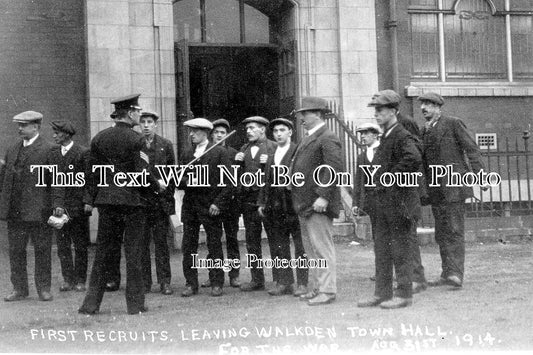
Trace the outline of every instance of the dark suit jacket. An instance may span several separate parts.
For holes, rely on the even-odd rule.
[[[161,177],[158,170],[155,167],[155,165],[175,165],[175,159],[172,142],[156,134],[155,135],[152,143],[154,148],[154,158],[150,160],[150,169],[155,178],[160,179]],[[169,186],[162,192],[158,193],[152,190],[146,190],[144,196],[151,202],[149,203],[159,205],[166,214],[169,215],[175,214],[175,201],[174,197],[175,185],[173,180],[171,179]],[[146,152],[147,150],[145,142],[142,150]]]
[[[30,165],[41,165],[48,164],[48,156],[52,145],[39,135],[35,141],[27,148],[26,160],[22,163],[23,169],[16,171],[15,164],[19,153],[23,146],[22,140],[20,140],[8,149],[5,156],[5,165],[0,166],[0,220],[4,220],[8,219],[10,210],[12,194],[15,182],[22,184],[23,188],[20,198],[21,212],[20,217],[23,221],[36,222],[40,222],[45,221],[50,216],[52,211],[50,201],[50,189],[47,187],[36,187],[38,180],[38,172],[30,173]]]
[[[397,118],[398,121],[412,136],[418,140],[420,137],[420,129],[418,125],[414,119],[410,116],[401,114],[402,113],[398,113]]]
[[[56,145],[51,149],[49,158],[50,164],[57,165],[58,172],[75,174],[82,173],[88,177],[90,173],[88,166],[89,155],[90,153],[88,149],[75,142],[65,156],[62,155],[60,145]],[[78,187],[52,187],[52,208],[61,207],[66,209],[68,214],[72,217],[80,216],[84,215],[84,205],[83,200],[85,185]],[[71,164],[74,169],[68,169]]]
[[[413,219],[420,217],[420,200],[418,192],[418,187],[400,187],[397,183],[389,187],[381,185],[380,178],[385,172],[393,173],[402,173],[419,172],[421,163],[421,154],[412,135],[402,126],[398,124],[391,130],[389,135],[385,137],[386,131],[382,136],[380,145],[376,151],[373,163],[380,166],[374,177],[374,181],[376,185],[378,206],[392,221],[397,220],[400,222],[402,218]]]
[[[150,171],[149,164],[140,157],[140,152],[143,147],[144,141],[144,137],[139,133],[133,130],[131,126],[123,122],[116,122],[115,126],[106,129],[98,133],[91,141],[90,163],[90,167],[97,165],[113,165],[115,170],[114,173],[107,170],[107,182],[109,186],[96,187],[100,179],[98,171],[90,175],[87,192],[84,197],[84,203],[94,206],[105,205],[130,206],[142,206],[146,204],[145,200],[141,195],[142,187],[120,187],[115,185],[113,181],[114,174],[121,172],[140,172],[144,169]],[[157,182],[153,174],[149,174],[148,179],[151,189],[157,189]]]
[[[266,139],[258,144],[259,149],[254,158],[251,155],[251,150],[252,144],[248,143],[244,144],[239,151],[245,153],[244,162],[235,162],[232,164],[241,165],[239,176],[246,172],[256,173],[259,170],[264,170],[265,166],[260,164],[260,156],[264,154],[270,155],[274,153],[278,145],[273,141]],[[250,187],[246,187],[239,185],[237,189],[237,199],[248,208],[256,204],[260,188],[256,183]]]
[[[360,166],[363,165],[367,165],[371,166],[375,164],[369,161],[366,154],[368,148],[365,148],[357,158],[356,173],[354,181],[353,196],[353,201],[352,205],[358,207],[363,210],[364,213],[369,214],[374,214],[375,210],[375,200],[376,198],[375,193],[375,189],[366,185],[370,182],[363,171]],[[373,167],[370,167],[370,171],[372,171]]]
[[[291,192],[285,187],[272,187],[273,180],[272,172],[272,168],[274,165],[274,153],[269,156],[265,168],[265,186],[260,191],[258,201],[258,205],[266,208],[267,213],[274,213],[274,215],[281,214],[289,215],[290,214],[295,215],[295,213],[292,204]],[[296,151],[297,145],[291,142],[289,148],[282,158],[280,165],[285,166],[289,168],[292,159]]]
[[[422,133],[423,153],[424,167],[428,186],[427,189],[430,204],[436,204],[450,202],[460,202],[473,195],[473,191],[471,187],[449,187],[445,186],[446,180],[439,179],[440,187],[429,187],[432,177],[429,168],[430,165],[452,165],[454,171],[462,175],[467,172],[473,171],[475,173],[479,172],[483,167],[479,149],[475,142],[468,132],[466,127],[462,121],[458,118],[446,116],[441,116],[433,128],[424,127]]]
[[[209,181],[209,187],[196,187],[187,185],[188,182],[187,173],[194,170],[188,168],[178,188],[184,190],[183,204],[181,218],[184,223],[191,218],[195,218],[196,213],[207,214],[211,204],[216,205],[222,212],[227,209],[233,192],[233,188],[231,184],[227,183],[226,187],[218,187],[220,174],[218,165],[224,165],[229,168],[231,164],[229,159],[228,152],[224,147],[216,146],[194,163],[193,166],[202,165],[208,167]],[[194,156],[194,151],[191,149],[183,153],[181,164],[184,165],[196,158]],[[209,142],[206,148],[206,151],[212,147],[213,143]]]
[[[303,173],[305,178],[304,184],[300,187],[292,186],[292,194],[293,206],[296,212],[302,216],[307,216],[313,213],[312,205],[318,197],[322,197],[329,201],[326,213],[330,218],[337,218],[341,209],[340,192],[339,188],[334,184],[328,187],[321,187],[313,180],[313,173],[316,168],[323,164],[331,166],[337,172],[341,172],[344,170],[343,165],[341,144],[338,137],[324,125],[318,131],[311,135],[304,138],[298,147],[291,165],[291,173],[299,172]],[[326,169],[322,169],[320,176],[320,181],[328,181],[330,177]]]

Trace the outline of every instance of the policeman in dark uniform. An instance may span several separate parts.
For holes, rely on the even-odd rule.
[[[183,223],[183,239],[182,243],[183,261],[183,270],[186,281],[186,289],[181,293],[182,297],[189,297],[198,293],[198,266],[193,264],[194,255],[198,253],[198,246],[200,226],[204,227],[206,234],[206,239],[208,251],[207,260],[224,260],[221,240],[222,234],[222,224],[221,215],[227,206],[233,192],[231,186],[224,187],[218,186],[220,179],[219,166],[224,164],[229,170],[230,160],[226,149],[220,146],[214,146],[208,139],[210,133],[213,126],[211,122],[203,118],[196,118],[184,122],[184,126],[189,127],[191,140],[194,148],[184,154],[180,165],[187,165],[194,160],[193,167],[198,165],[207,167],[209,186],[193,186],[202,184],[203,178],[198,175],[182,179],[179,188],[185,190],[183,201],[181,218]],[[209,268],[209,277],[212,296],[221,296],[224,282],[224,273],[222,268]],[[187,175],[197,170],[187,168]]]
[[[246,131],[248,142],[243,146],[235,157],[236,164],[241,164],[240,173],[250,173],[255,174],[259,170],[264,170],[268,156],[273,154],[278,144],[266,138],[266,128],[270,122],[265,118],[258,116],[251,116],[242,121],[246,126]],[[256,256],[259,261],[262,257],[261,243],[262,223],[268,236],[270,232],[270,228],[267,221],[263,221],[262,217],[259,215],[257,202],[260,188],[257,183],[249,187],[241,186],[238,187],[238,196],[242,211],[245,228],[247,250],[248,254]],[[251,272],[251,282],[241,285],[241,290],[244,291],[264,290],[265,286],[264,272],[262,268],[257,268],[257,262],[250,266]]]
[[[235,197],[231,196],[228,209],[222,213],[222,222],[226,240],[227,259],[240,259],[239,244],[237,239],[239,228],[239,224],[240,210]],[[211,135],[213,143],[217,143],[221,141],[227,136],[230,131],[230,125],[228,121],[224,119],[220,119],[213,121],[213,129]],[[240,288],[239,273],[239,267],[232,267],[228,274],[230,281],[230,286]],[[231,147],[224,142],[219,144],[226,149],[230,158],[233,159],[237,153],[237,150]],[[211,287],[209,280],[207,280],[200,286],[205,287]]]
[[[146,216],[140,187],[126,187],[129,178],[116,179],[114,174],[141,173],[149,170],[148,158],[142,151],[144,140],[141,134],[131,129],[139,123],[141,109],[138,104],[139,93],[112,101],[116,110],[115,125],[100,132],[94,137],[91,143],[90,163],[94,171],[90,178],[88,192],[84,202],[90,206],[96,206],[99,211],[97,246],[87,293],[79,312],[83,314],[94,314],[98,312],[104,294],[106,281],[105,271],[107,266],[116,256],[113,252],[124,238],[127,280],[126,289],[127,314],[135,314],[146,312],[141,257],[141,245]],[[150,187],[159,190],[159,184],[151,174],[144,174]],[[96,165],[112,165],[113,169],[106,169],[107,176],[104,180]],[[142,182],[142,176],[136,180]]]

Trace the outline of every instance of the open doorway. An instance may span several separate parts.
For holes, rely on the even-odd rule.
[[[263,116],[269,119],[287,115],[294,106],[296,87],[294,55],[295,46],[294,31],[291,27],[291,2],[284,0],[179,0],[174,2],[176,78],[176,96],[178,140],[178,155],[188,144],[187,130],[183,128],[183,121],[195,117],[204,117],[210,120],[226,118],[237,132],[230,139],[228,144],[236,148],[240,147],[246,140],[244,128],[240,123],[244,118],[255,115]]]

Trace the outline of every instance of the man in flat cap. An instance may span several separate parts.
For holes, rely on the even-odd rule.
[[[454,117],[442,115],[441,110],[444,100],[438,93],[429,92],[419,96],[421,110],[426,122],[422,132],[423,152],[423,162],[428,183],[432,180],[431,165],[452,165],[454,170],[462,175],[471,171],[476,173],[483,169],[480,152],[478,147],[461,119]],[[456,288],[462,287],[464,274],[465,247],[464,230],[465,199],[473,196],[472,188],[464,186],[446,186],[444,179],[438,179],[437,186],[427,186],[428,199],[427,203],[431,204],[435,222],[435,239],[439,246],[442,263],[442,270],[439,278],[429,283],[430,286],[450,285]]]
[[[259,170],[264,171],[268,156],[274,153],[277,145],[266,137],[266,129],[269,123],[266,118],[259,116],[253,116],[247,118],[242,122],[245,126],[248,142],[242,146],[239,152],[235,157],[235,163],[241,165],[240,174],[249,173],[255,174]],[[261,237],[263,224],[268,236],[270,232],[270,228],[266,221],[262,219],[258,212],[257,202],[260,188],[257,183],[250,187],[238,186],[238,196],[241,207],[245,229],[246,244],[248,255],[254,255],[259,261],[262,257]],[[245,292],[259,290],[263,290],[265,286],[265,281],[263,269],[258,267],[258,262],[253,262],[249,265],[251,273],[251,282],[241,285],[241,290]]]
[[[196,118],[184,122],[184,126],[189,127],[189,133],[193,148],[183,153],[180,164],[184,166],[192,165],[192,169],[185,167],[187,173],[197,171],[194,166],[205,166],[208,170],[209,186],[198,186],[202,177],[192,174],[190,178],[181,180],[179,188],[185,191],[181,213],[181,220],[183,224],[183,238],[182,242],[183,262],[183,270],[186,282],[186,289],[182,292],[181,297],[189,297],[198,293],[198,268],[206,267],[195,263],[194,258],[198,259],[198,247],[200,226],[204,227],[206,234],[206,240],[208,252],[207,259],[213,261],[224,259],[221,239],[222,235],[222,213],[227,209],[232,193],[232,186],[218,186],[220,181],[219,166],[224,165],[229,169],[231,163],[226,149],[218,145],[214,146],[208,139],[213,126],[211,122],[204,118]],[[224,271],[219,267],[208,267],[211,290],[211,295],[217,297],[223,295]]]
[[[123,238],[126,261],[127,282],[125,295],[128,314],[138,314],[146,311],[142,267],[142,237],[146,220],[145,209],[145,202],[141,194],[143,187],[133,186],[120,186],[116,184],[125,181],[114,178],[114,174],[142,173],[150,168],[145,154],[140,152],[144,145],[144,137],[132,129],[139,121],[141,109],[138,104],[139,93],[111,101],[115,106],[115,125],[98,133],[91,141],[90,165],[92,173],[89,182],[88,191],[84,199],[85,204],[97,207],[99,214],[97,241],[97,246],[89,283],[89,287],[79,313],[86,314],[97,314],[105,291],[107,267],[117,258],[116,249],[120,250],[120,244]],[[152,174],[145,174],[149,188],[159,190],[159,184]],[[97,165],[112,166],[112,171],[107,170],[105,181],[100,181],[101,173]]]
[[[175,213],[175,202],[174,197],[175,185],[171,180],[169,186],[165,186],[163,191],[157,193],[153,190],[149,190],[143,195],[146,199],[146,220],[143,242],[143,266],[145,291],[150,292],[152,284],[152,275],[151,264],[150,243],[153,238],[154,244],[157,281],[160,287],[160,292],[165,295],[171,295],[173,291],[170,285],[171,279],[170,256],[167,240],[169,229],[169,216]],[[155,133],[159,116],[156,112],[149,111],[145,111],[141,113],[140,121],[140,125],[145,141],[142,150],[149,158],[150,169],[157,179],[161,179],[159,172],[155,167],[157,165],[175,165],[175,159],[172,142]]]
[[[413,118],[400,112],[400,104],[401,98],[399,94],[392,90],[381,90],[372,97],[371,105],[374,107],[384,107],[395,111],[398,123],[412,135],[420,152],[422,152],[422,146],[420,138],[420,130],[417,124]],[[415,232],[415,236],[409,240],[412,242],[411,248],[413,273],[412,281],[413,293],[419,293],[427,288],[427,283],[421,258],[419,239],[416,235],[416,229]],[[426,196],[426,189],[423,177],[420,180],[418,191],[420,196]],[[419,170],[423,170],[422,165]]]
[[[362,166],[371,171],[373,170],[373,162],[376,150],[380,144],[379,138],[382,133],[381,127],[375,123],[365,122],[355,130],[360,133],[361,138],[361,142],[365,147],[357,157],[356,172],[354,183],[353,194],[352,213],[357,216],[365,214],[369,216],[372,227],[372,237],[375,241],[376,205],[376,201],[377,197],[373,188],[369,186],[371,183],[363,171]]]
[[[268,237],[271,259],[287,260],[288,263],[291,259],[291,235],[293,240],[295,251],[295,259],[305,261],[307,257],[303,245],[298,217],[292,206],[291,190],[284,186],[272,186],[280,184],[273,180],[273,171],[274,167],[286,169],[288,174],[289,165],[296,150],[296,144],[291,141],[293,130],[293,124],[290,120],[283,118],[276,118],[269,123],[275,140],[278,145],[273,155],[269,155],[265,169],[265,186],[261,188],[258,200],[259,207],[258,211],[271,227],[271,232]],[[273,296],[292,294],[297,297],[307,292],[308,272],[307,267],[296,267],[297,284],[293,287],[294,281],[293,268],[274,268],[272,270],[275,286],[267,292]]]
[[[79,186],[53,186],[52,191],[52,202],[55,215],[59,217],[66,213],[70,219],[61,229],[55,231],[57,246],[57,250],[64,282],[60,287],[59,291],[69,291],[74,289],[78,291],[85,291],[86,287],[88,255],[88,247],[90,242],[89,215],[91,210],[90,206],[85,206],[83,200],[85,187],[85,183]],[[55,120],[50,123],[54,132],[53,137],[58,145],[52,148],[50,155],[50,164],[56,165],[58,173],[89,176],[90,172],[88,168],[89,150],[72,139],[76,132],[72,124],[68,121]],[[74,248],[74,259],[71,250],[72,244]],[[64,180],[63,184],[68,183]]]
[[[3,299],[7,302],[16,301],[26,298],[29,294],[26,258],[28,240],[31,239],[34,248],[35,258],[35,282],[40,301],[49,301],[53,299],[50,293],[51,281],[51,231],[46,222],[51,213],[50,191],[48,187],[38,187],[38,173],[30,171],[30,166],[47,164],[51,144],[39,135],[43,114],[33,111],[25,111],[13,117],[13,122],[17,123],[20,139],[8,149],[5,156],[5,164],[0,167],[0,220],[7,221],[11,278],[14,291]]]
[[[338,217],[341,206],[340,191],[336,184],[327,187],[319,186],[318,182],[325,182],[336,178],[331,175],[330,169],[320,169],[318,179],[314,178],[315,169],[322,165],[329,165],[336,173],[344,170],[340,139],[325,125],[325,114],[329,111],[325,99],[314,97],[303,97],[301,104],[295,112],[303,127],[306,131],[306,137],[301,141],[293,158],[291,166],[292,173],[301,172],[306,177],[302,186],[292,186],[292,200],[294,208],[299,217],[303,243],[309,259],[325,261],[327,266],[323,268],[313,268],[309,270],[311,283],[309,292],[299,297],[311,306],[331,303],[335,300],[337,291],[336,280],[336,256],[333,238],[333,219]]]
[[[221,213],[222,223],[225,235],[227,256],[228,259],[240,259],[239,245],[238,240],[240,209],[233,192],[227,207],[227,209]],[[211,133],[211,137],[214,144],[221,142],[220,146],[226,149],[230,160],[237,154],[237,150],[227,144],[224,140],[230,132],[230,125],[228,121],[224,119],[218,119],[213,122],[213,129]],[[236,288],[240,287],[239,275],[240,267],[232,264],[231,269],[228,273],[229,281],[230,286]],[[208,278],[201,286],[204,287],[212,287]]]
[[[405,307],[412,304],[412,277],[413,271],[412,254],[413,238],[416,238],[416,226],[420,213],[420,200],[417,187],[404,187],[397,184],[386,186],[382,185],[381,176],[385,173],[420,173],[421,155],[416,140],[397,120],[397,109],[390,106],[385,97],[380,96],[373,98],[369,106],[375,108],[375,117],[378,123],[384,131],[380,144],[376,151],[372,162],[377,169],[374,176],[376,203],[374,243],[376,274],[375,291],[373,297],[359,302],[358,307],[366,307],[379,306],[386,309],[391,309]],[[396,294],[393,298],[393,268],[396,273],[398,286]]]

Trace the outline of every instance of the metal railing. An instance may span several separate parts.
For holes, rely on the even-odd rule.
[[[486,173],[497,173],[501,178],[500,184],[483,191],[481,187],[474,187],[474,197],[467,200],[467,217],[505,217],[517,215],[526,215],[533,214],[533,162],[530,161],[533,154],[529,149],[528,142],[530,135],[529,131],[524,131],[521,138],[517,137],[512,143],[509,138],[505,138],[503,144],[496,145],[496,148],[482,147],[481,153]],[[355,122],[343,120],[341,107],[333,100],[329,105],[331,113],[326,116],[326,122],[329,128],[339,136],[344,154],[345,171],[355,177],[357,156],[361,150],[361,146],[355,130]],[[421,226],[433,226],[434,223],[430,207],[425,207],[422,214]]]

